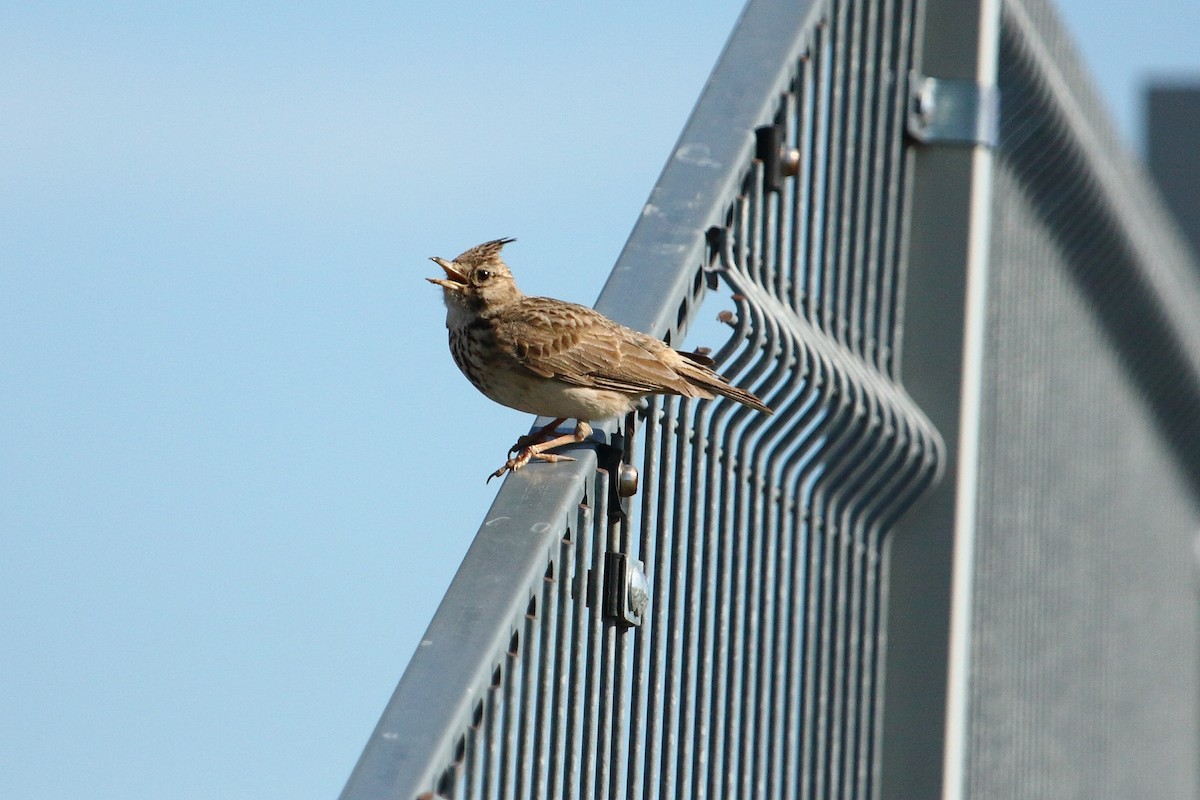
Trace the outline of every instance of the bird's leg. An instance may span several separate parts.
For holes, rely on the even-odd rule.
[[[550,438],[556,430],[558,426],[565,422],[567,418],[557,418],[547,425],[542,427],[531,433],[520,437],[514,446],[508,450],[510,456],[517,451],[546,441]]]
[[[522,465],[531,459],[543,460],[550,462],[575,460],[569,457],[545,452],[568,444],[581,443],[592,435],[592,427],[585,422],[579,419],[573,433],[560,436],[523,449],[522,454],[527,449],[528,455]],[[521,454],[516,457],[520,458]]]
[[[584,442],[592,433],[591,425],[582,420],[578,420],[574,432],[536,444],[524,447],[514,456],[509,458],[504,465],[489,476],[488,481],[495,477],[499,477],[510,471],[514,472],[526,465],[531,460],[541,460],[549,462],[568,461],[574,461],[572,457],[545,452],[568,444]]]

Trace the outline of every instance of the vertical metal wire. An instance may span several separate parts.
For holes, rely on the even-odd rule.
[[[822,404],[810,433],[810,446],[801,461],[803,469],[797,472],[792,485],[798,527],[803,531],[808,555],[802,616],[804,630],[801,708],[801,768],[802,798],[818,796],[819,762],[818,740],[820,731],[821,708],[824,702],[819,680],[823,665],[821,649],[821,599],[826,583],[823,562],[827,548],[819,509],[813,505],[810,486],[813,476],[819,474],[820,455],[824,448],[825,434],[832,415],[827,399],[836,378],[826,358],[822,355],[814,363],[814,383],[819,388]]]
[[[503,731],[500,744],[500,774],[499,797],[509,800],[515,796],[514,787],[517,764],[515,754],[519,715],[519,699],[516,695],[516,686],[520,661],[521,635],[519,631],[514,631],[505,658],[503,672],[503,688],[502,707]]]
[[[662,792],[663,770],[662,766],[663,740],[672,733],[663,721],[666,695],[669,690],[666,684],[665,671],[670,633],[667,627],[669,588],[669,576],[673,570],[670,547],[669,528],[663,521],[671,519],[669,512],[673,483],[663,476],[672,476],[674,471],[675,434],[678,402],[673,399],[663,400],[664,409],[658,459],[657,501],[654,505],[654,514],[657,521],[653,550],[655,558],[653,569],[650,623],[651,627],[649,664],[650,680],[646,718],[648,742],[645,755],[644,791],[647,797],[663,797],[670,796]]]
[[[499,715],[502,711],[499,702],[499,689],[502,684],[502,668],[497,666],[493,673],[492,680],[486,695],[485,732],[485,757],[482,781],[482,795],[489,798],[495,797],[501,766],[499,729],[500,725]]]
[[[868,364],[878,368],[879,322],[877,302],[881,271],[885,268],[879,255],[882,238],[881,220],[878,211],[883,191],[885,171],[879,157],[884,145],[886,108],[884,104],[890,90],[889,83],[895,74],[896,66],[890,63],[887,47],[889,18],[885,10],[892,0],[871,0],[865,33],[868,48],[863,80],[864,90],[862,105],[863,129],[869,145],[862,148],[859,166],[860,180],[858,215],[859,221],[856,263],[861,272],[858,296],[855,305],[861,340],[858,350]]]
[[[834,331],[836,339],[852,352],[857,351],[851,301],[858,281],[859,265],[852,263],[852,246],[857,220],[855,213],[857,185],[855,163],[862,148],[861,130],[859,121],[862,61],[861,33],[864,1],[845,4],[846,21],[842,48],[845,54],[841,79],[844,99],[842,110],[843,124],[840,151],[840,185],[838,193],[836,248],[836,296],[834,300],[837,318]]]
[[[535,594],[530,597],[529,606],[526,612],[522,637],[520,700],[517,724],[519,729],[515,762],[515,797],[524,798],[528,796],[530,767],[532,759],[531,752],[537,696],[535,690],[537,674],[536,666],[535,627],[539,613],[538,596]]]
[[[785,630],[782,625],[786,568],[791,542],[782,537],[779,525],[778,504],[781,494],[776,480],[777,464],[775,458],[777,442],[788,433],[782,415],[777,419],[760,418],[761,433],[754,457],[755,493],[760,510],[757,515],[768,553],[768,578],[763,587],[764,642],[760,650],[763,676],[760,680],[760,733],[764,743],[760,748],[764,755],[760,768],[766,791],[773,796],[780,796],[783,753],[781,704],[783,688]],[[767,388],[772,405],[790,410],[802,376],[796,375],[800,364],[798,344],[787,325],[779,325],[773,346],[775,369],[759,385]],[[782,233],[790,216],[790,193],[772,191],[768,198],[763,237],[774,245],[768,248],[765,269],[775,283],[786,284],[792,280],[773,277],[794,269],[788,257],[790,236]],[[794,116],[794,97],[784,96],[784,113],[790,118]],[[776,294],[782,300],[787,294]]]
[[[731,690],[727,696],[725,743],[727,759],[725,782],[726,796],[749,796],[749,771],[747,767],[748,735],[745,686],[747,628],[749,583],[751,579],[751,552],[753,548],[753,532],[746,529],[742,516],[744,509],[742,486],[747,477],[744,465],[737,463],[735,450],[731,443],[739,440],[729,432],[737,428],[731,423],[724,431],[722,449],[725,459],[723,466],[728,493],[724,505],[730,510],[728,522],[724,528],[734,539],[733,572],[730,596],[731,643],[729,649],[728,679]],[[734,264],[747,263],[748,200],[743,195],[735,202],[733,220]]]
[[[617,544],[611,539],[619,533],[609,522],[609,477],[607,471],[599,469],[596,480],[594,526],[592,612],[596,650],[592,658],[599,662],[599,670],[596,737],[594,749],[596,754],[594,769],[595,779],[593,795],[596,800],[606,800],[609,794],[613,762],[612,733],[615,714],[613,706],[623,700],[618,694],[621,685],[617,682],[616,655],[617,626],[614,620],[603,613],[603,588],[607,579],[605,553],[616,551]]]
[[[543,617],[540,629],[536,714],[531,771],[531,797],[540,799],[547,796],[547,775],[552,755],[549,730],[551,717],[555,714],[554,691],[556,684],[552,666],[558,653],[562,651],[557,636],[560,630],[558,623],[558,579],[553,561],[548,564],[544,578],[540,605]]]
[[[695,716],[689,754],[681,752],[681,756],[691,756],[690,775],[691,796],[701,800],[708,797],[710,777],[708,771],[712,755],[709,750],[712,685],[710,678],[713,665],[715,614],[714,601],[716,589],[716,548],[712,529],[708,523],[713,513],[715,499],[708,477],[712,474],[705,468],[709,460],[710,442],[708,435],[708,423],[711,404],[698,405],[693,421],[693,434],[696,438],[694,451],[690,466],[693,504],[691,508],[692,553],[699,571],[697,593],[698,610],[693,652],[690,657],[695,661],[694,702]]]
[[[651,642],[647,627],[652,631],[658,629],[649,625],[651,616],[647,613],[645,626],[634,641],[630,721],[631,738],[627,771],[627,797],[631,800],[639,800],[643,795],[643,762],[649,758],[647,740],[657,740],[657,734],[650,722],[653,707],[647,701],[647,689],[650,682],[650,664]],[[656,561],[653,536],[658,486],[659,437],[662,424],[660,398],[654,397],[649,400],[645,415],[642,471],[640,477],[641,489],[638,555],[647,571],[651,571]]]
[[[807,223],[809,249],[807,261],[807,290],[806,317],[819,328],[823,328],[824,312],[823,284],[826,240],[825,233],[828,212],[829,154],[831,141],[830,106],[830,95],[832,91],[830,31],[828,22],[823,22],[814,30],[811,64],[812,64],[813,146],[812,201],[808,205],[810,217]]]
[[[583,719],[580,785],[579,796],[584,799],[595,797],[597,762],[597,743],[600,737],[598,728],[601,701],[600,690],[600,679],[603,627],[603,620],[600,611],[605,539],[598,535],[595,525],[596,516],[593,507],[586,507],[584,512],[589,536],[590,549],[589,568],[586,578],[586,602],[587,606],[585,680],[582,699]],[[592,496],[592,504],[597,503],[599,498]]]
[[[707,749],[707,768],[704,772],[705,794],[715,797],[727,797],[727,781],[733,771],[734,755],[731,751],[728,719],[734,693],[730,679],[730,665],[736,654],[733,642],[736,622],[733,613],[733,602],[735,567],[741,547],[737,533],[724,524],[728,516],[730,487],[729,472],[722,467],[727,457],[716,434],[729,411],[726,406],[714,413],[709,425],[709,445],[704,467],[713,478],[709,490],[710,503],[708,515],[703,524],[705,541],[713,543],[714,576],[712,590],[713,617],[710,656],[705,672],[710,688],[708,703],[710,722],[705,740],[698,745]],[[697,768],[697,782],[701,772]]]
[[[586,720],[583,679],[585,666],[587,631],[587,605],[589,552],[592,536],[590,509],[586,497],[578,512],[573,558],[572,594],[571,657],[567,714],[563,798],[580,797],[580,763],[587,736],[582,732],[586,725]]]
[[[837,302],[839,279],[838,259],[839,255],[840,209],[843,181],[843,142],[845,134],[845,102],[848,50],[846,46],[849,8],[853,4],[843,0],[832,3],[829,17],[830,39],[828,80],[829,84],[828,135],[831,146],[823,151],[822,160],[826,163],[827,177],[822,204],[824,211],[823,251],[820,266],[822,277],[819,306],[821,311],[818,323],[822,330],[837,339],[839,319],[837,312]]]
[[[791,262],[793,266],[791,308],[799,315],[811,319],[808,275],[814,200],[812,190],[815,139],[814,134],[815,81],[814,70],[816,33],[798,63],[798,73],[795,83],[796,112],[794,124],[796,175],[791,184],[793,198],[791,225]]]
[[[480,788],[484,763],[482,742],[485,711],[485,703],[481,701],[474,707],[466,738],[466,749],[464,763],[464,796],[471,798],[480,798]]]
[[[761,501],[763,477],[756,459],[764,450],[756,432],[766,423],[767,417],[755,415],[746,427],[745,440],[754,442],[754,449],[746,449],[739,459],[746,459],[750,480],[744,488],[749,514],[748,526],[759,545],[758,561],[754,571],[758,579],[754,581],[752,654],[754,665],[747,696],[753,701],[753,742],[751,770],[755,796],[768,796],[770,742],[767,737],[770,712],[769,684],[766,677],[774,608],[772,586],[775,579],[775,549],[770,546],[770,531],[764,523],[765,504]],[[775,278],[774,223],[775,195],[767,191],[763,165],[760,161],[752,167],[750,186],[752,204],[750,239],[756,246],[759,283],[767,287],[778,285]],[[779,380],[779,359],[772,359],[775,369],[758,383],[759,390],[767,393]],[[780,333],[772,321],[767,321],[770,352],[778,352]]]
[[[571,601],[575,568],[573,544],[569,528],[561,541],[559,552],[556,600],[555,642],[553,676],[553,698],[551,703],[547,792],[547,797],[556,798],[566,796],[564,785],[565,761],[570,758],[568,749],[570,692],[568,663],[568,654],[574,651],[570,648],[571,634],[575,627],[573,609]]]
[[[677,437],[679,443],[676,465],[677,491],[675,507],[677,538],[682,544],[680,551],[682,558],[679,568],[683,572],[682,593],[681,654],[678,713],[679,745],[674,766],[677,795],[695,797],[691,771],[695,732],[695,708],[696,674],[699,659],[697,646],[700,606],[700,563],[703,547],[694,525],[700,503],[701,484],[695,469],[697,417],[700,413],[699,407],[706,404],[686,401],[680,405],[687,424],[687,433]]]
[[[613,716],[610,726],[610,759],[612,772],[608,788],[608,800],[617,800],[628,797],[628,759],[633,747],[634,732],[629,728],[630,706],[634,702],[631,665],[633,640],[640,638],[635,628],[630,628],[624,620],[618,620],[614,626],[613,658],[614,684]],[[629,556],[631,566],[634,562],[630,528],[631,504],[622,488],[621,473],[607,476],[608,487],[615,489],[610,495],[610,502],[617,507],[610,509],[609,520],[612,551]],[[624,448],[618,470],[629,470],[638,460],[638,441],[639,425],[636,413],[626,415],[624,426]]]

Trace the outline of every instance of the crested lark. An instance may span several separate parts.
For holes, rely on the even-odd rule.
[[[531,459],[554,461],[572,459],[546,452],[562,445],[583,441],[592,433],[587,421],[622,416],[633,410],[646,395],[659,394],[711,399],[717,394],[770,414],[770,409],[754,395],[727,383],[711,369],[712,360],[702,355],[673,350],[662,341],[619,324],[588,307],[554,299],[523,295],[500,256],[501,248],[514,239],[491,240],[468,250],[451,261],[433,256],[446,277],[426,279],[443,288],[450,347],[455,363],[475,387],[494,401],[524,412],[555,419],[548,426],[518,440],[505,464],[488,477],[497,477],[526,465]],[[556,427],[570,417],[578,421],[573,434],[553,437]]]

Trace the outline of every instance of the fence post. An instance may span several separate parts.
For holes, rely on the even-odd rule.
[[[885,571],[888,597],[887,644],[879,787],[882,798],[961,797],[965,746],[966,703],[983,333],[992,164],[986,128],[986,117],[988,97],[994,97],[1000,2],[994,1],[928,0],[917,23],[916,74],[913,78],[914,104],[925,77],[975,98],[955,113],[969,115],[948,131],[929,135],[921,127],[938,109],[914,105],[909,133],[924,139],[911,145],[910,227],[906,256],[903,385],[945,438],[946,450],[945,478],[897,524],[888,541]],[[942,98],[925,96],[925,103],[939,103]]]

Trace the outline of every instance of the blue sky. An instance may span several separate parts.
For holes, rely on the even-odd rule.
[[[449,359],[431,255],[451,256],[486,238],[517,236],[506,253],[524,289],[584,302],[595,299],[741,8],[736,2],[595,5],[526,3],[503,9],[465,4],[133,3],[6,3],[0,18],[0,641],[0,797],[329,798],[337,794],[496,491],[483,481],[530,419],[482,399]],[[1073,0],[1063,8],[1123,132],[1136,139],[1143,77],[1200,71],[1200,5],[1191,0],[1141,5]]]

